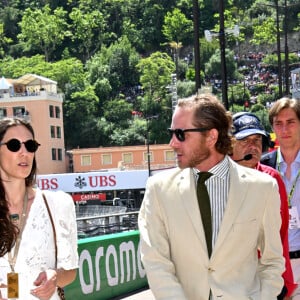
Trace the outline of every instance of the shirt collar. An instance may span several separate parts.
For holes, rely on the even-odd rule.
[[[225,179],[226,175],[228,174],[229,164],[229,159],[227,155],[226,155],[222,161],[221,161],[216,165],[209,170],[208,171],[214,174],[212,175],[215,176],[219,177],[223,179]],[[193,171],[196,176],[198,172],[200,172],[201,171],[193,167]]]
[[[279,147],[277,152],[278,158],[278,162],[281,163],[285,163],[284,159],[280,150],[280,149]],[[300,164],[300,150],[299,150],[295,159],[294,162],[296,162]]]

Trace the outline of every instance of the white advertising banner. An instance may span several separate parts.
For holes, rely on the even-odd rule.
[[[69,193],[76,192],[82,192],[103,191],[116,190],[139,189],[144,189],[148,178],[148,170],[133,170],[131,171],[105,171],[81,173],[50,174],[37,176],[37,184],[40,189],[45,190],[50,190],[55,191],[62,190]]]

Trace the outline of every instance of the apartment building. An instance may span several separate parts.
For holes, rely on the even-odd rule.
[[[168,144],[156,144],[152,145],[125,146],[107,147],[74,149],[68,152],[71,162],[69,172],[83,172],[112,169],[127,170],[141,169],[156,170],[158,169],[174,167],[176,164],[174,152]]]
[[[33,74],[27,74],[17,79],[6,79],[2,77],[0,81],[0,119],[6,117],[21,117],[30,121],[34,129],[36,139],[41,145],[36,153],[36,157],[38,166],[38,174],[66,173],[66,165],[63,123],[63,112],[62,107],[63,99],[62,94],[57,93],[57,82],[47,78]]]

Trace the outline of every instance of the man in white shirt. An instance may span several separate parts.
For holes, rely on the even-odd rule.
[[[300,213],[300,101],[296,99],[292,99],[285,97],[276,101],[272,106],[269,112],[269,120],[275,133],[279,145],[278,149],[263,156],[261,161],[262,163],[273,167],[279,171],[285,184],[288,196],[289,214],[289,245],[290,257],[294,278],[298,286],[292,295],[291,300],[300,300],[300,221],[299,217]]]

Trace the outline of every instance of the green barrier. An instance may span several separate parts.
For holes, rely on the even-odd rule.
[[[125,232],[105,235],[96,237],[81,239],[78,241],[79,267],[75,281],[65,288],[66,299],[82,300],[81,299],[101,300],[110,299],[133,291],[147,286],[147,280],[145,271],[142,265],[140,257],[139,238],[139,231]]]

